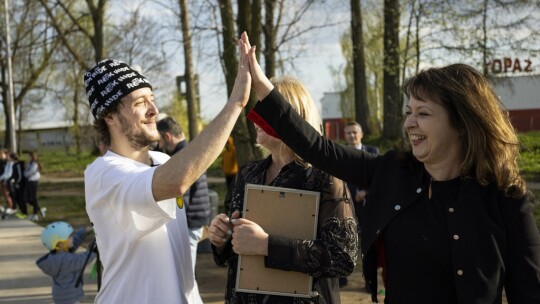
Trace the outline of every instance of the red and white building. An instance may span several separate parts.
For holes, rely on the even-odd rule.
[[[518,132],[526,132],[536,130],[540,130],[540,75],[529,75],[525,76],[513,76],[495,77],[490,79],[495,91],[508,111],[512,123]]]
[[[490,81],[493,87],[495,92],[499,97],[508,113],[512,123],[518,132],[524,132],[540,130],[540,75],[523,74],[515,76],[507,76],[509,71],[506,74],[501,71],[500,73],[492,73],[496,75],[506,75],[490,77]],[[326,136],[331,139],[336,140],[344,140],[344,126],[346,121],[351,121],[353,113],[342,113],[340,105],[340,94],[336,92],[326,92],[321,100],[323,122]]]

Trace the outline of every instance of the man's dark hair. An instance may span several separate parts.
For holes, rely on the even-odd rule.
[[[171,134],[176,137],[180,137],[183,133],[182,127],[171,117],[170,116],[162,119],[157,122],[157,129],[160,134],[167,132]]]
[[[106,146],[110,146],[111,144],[111,140],[109,131],[107,123],[105,121],[105,117],[111,114],[118,114],[120,109],[119,108],[120,104],[118,103],[109,109],[98,118],[94,120],[93,125],[94,128],[96,132],[98,142],[103,142]]]
[[[361,129],[362,129],[361,125],[358,122],[354,121],[348,121],[345,125],[345,127],[353,126],[357,126]]]

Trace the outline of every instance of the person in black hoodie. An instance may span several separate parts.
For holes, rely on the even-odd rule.
[[[25,199],[24,198],[24,190],[26,179],[24,175],[25,167],[25,162],[22,160],[20,160],[18,154],[14,152],[12,152],[9,157],[13,162],[12,174],[8,182],[10,194],[14,202],[19,208],[20,211],[26,216],[28,216],[28,213]]]
[[[206,173],[203,173],[195,182],[183,196],[183,200],[186,207],[187,222],[189,231],[191,252],[193,269],[195,271],[197,248],[198,243],[202,238],[203,230],[203,226],[207,225],[210,219],[211,207]],[[172,117],[166,117],[157,122],[157,128],[160,134],[159,150],[172,156],[185,147],[188,143],[181,127]]]

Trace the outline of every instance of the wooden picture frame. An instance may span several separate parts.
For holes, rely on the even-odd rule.
[[[268,234],[286,237],[294,239],[303,239],[312,240],[316,239],[320,196],[319,192],[268,186],[263,185],[247,184],[245,188],[243,217],[260,225]],[[254,256],[240,255],[238,264],[236,286],[236,290],[242,292],[258,293],[298,297],[313,297],[312,288],[313,278],[308,274],[292,271],[287,271],[264,267],[264,256]]]

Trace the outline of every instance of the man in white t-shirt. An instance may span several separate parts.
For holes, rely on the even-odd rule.
[[[247,57],[247,46],[239,41],[240,66],[234,87],[228,102],[212,122],[184,149],[171,157],[163,153],[150,151],[149,147],[159,139],[156,123],[158,113],[150,83],[144,76],[123,62],[108,59],[100,62],[85,74],[84,80],[96,131],[100,140],[108,147],[108,151],[89,165],[85,172],[86,209],[94,228],[103,269],[102,285],[95,300],[96,303],[202,303],[194,276],[191,260],[185,210],[181,199],[182,195],[219,155],[238,117],[248,100],[251,82]]]

